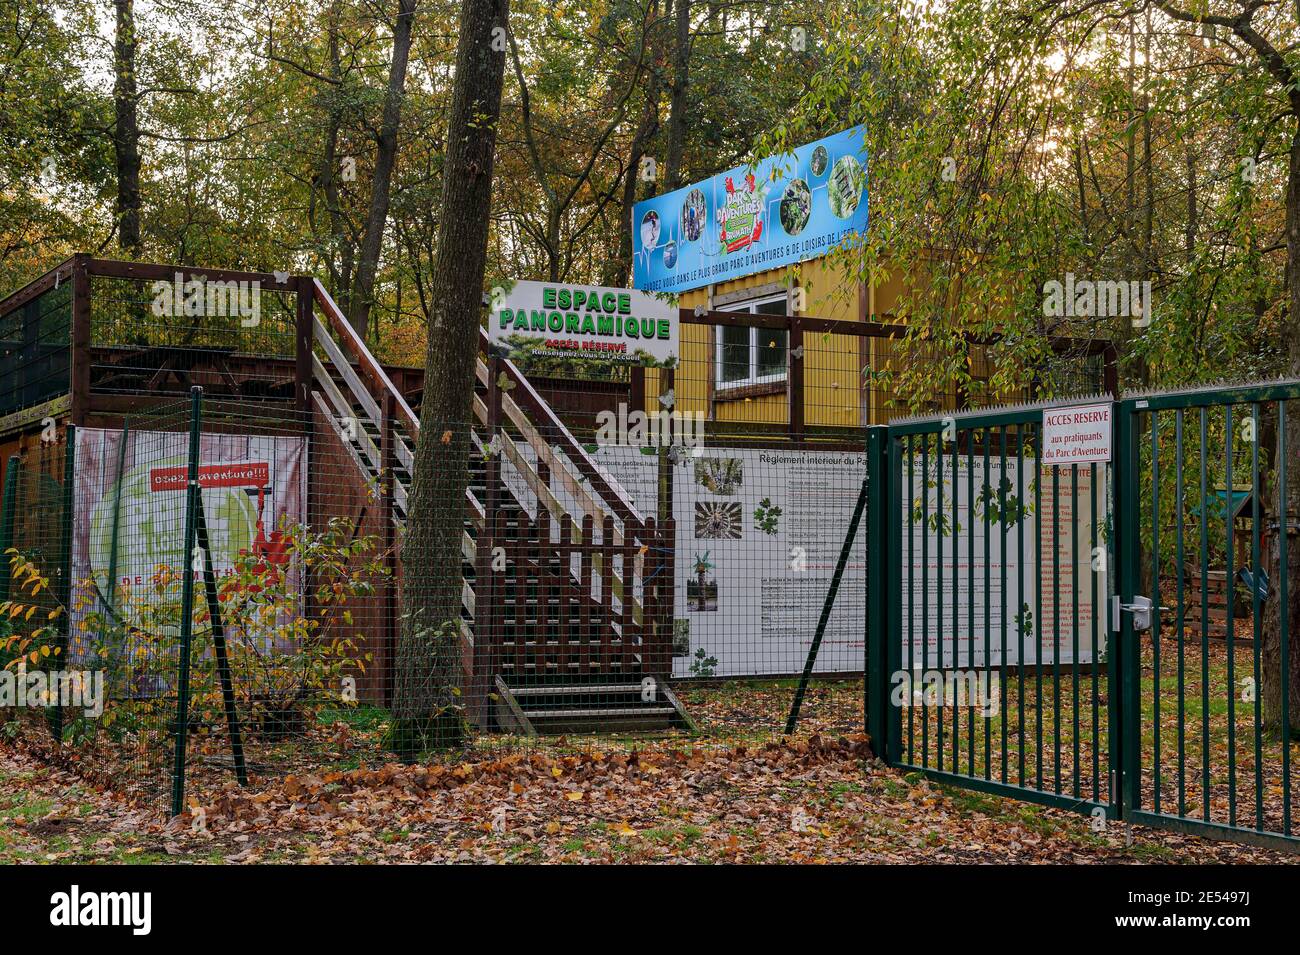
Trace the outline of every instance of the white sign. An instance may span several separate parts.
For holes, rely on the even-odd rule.
[[[866,469],[865,453],[844,451],[774,450],[705,446],[699,456],[685,454],[673,468],[674,516],[677,522],[673,671],[675,677],[709,677],[796,674],[802,671]],[[866,537],[857,535],[816,661],[815,672],[861,672],[864,663]],[[625,446],[601,446],[594,459],[623,487],[643,514],[656,514],[658,491],[657,457]]]
[[[1042,458],[1044,464],[1058,465],[1097,462],[1109,462],[1111,458],[1112,433],[1111,406],[1108,402],[1080,406],[1048,408],[1043,411],[1042,434]]]
[[[1093,487],[1091,469],[1042,468],[1036,479],[1032,458],[1023,463],[961,459],[954,466],[931,456],[928,465],[920,456],[902,463],[912,491],[908,511],[903,517],[903,666],[908,669],[1091,662],[1104,634],[1092,597],[1102,602],[1107,591],[1104,562],[1093,551],[1101,529],[1094,524],[1093,496],[1105,497],[1105,487]]]
[[[629,289],[518,280],[509,290],[499,288],[492,290],[489,338],[541,358],[585,358],[637,363],[647,356],[661,362],[678,356],[679,328],[677,309],[655,295]]]

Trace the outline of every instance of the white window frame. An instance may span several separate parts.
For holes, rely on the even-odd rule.
[[[789,330],[785,329],[787,337],[787,361],[786,368],[774,374],[758,375],[759,333],[770,330],[755,326],[715,325],[714,385],[717,392],[743,389],[752,386],[786,381],[788,376]],[[722,377],[723,365],[723,332],[725,328],[746,327],[749,333],[749,372],[745,379],[724,381]],[[775,295],[768,295],[736,303],[728,303],[726,311],[747,311],[754,315],[758,306],[778,302],[786,304],[787,317],[789,312],[789,297],[787,292]]]

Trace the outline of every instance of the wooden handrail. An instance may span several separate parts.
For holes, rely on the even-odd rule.
[[[501,366],[518,391],[515,402],[533,415],[536,424],[553,432],[563,446],[567,455],[588,482],[602,497],[616,516],[626,524],[633,526],[640,534],[644,533],[645,521],[630,500],[618,489],[609,484],[589,454],[536,391],[528,380],[509,359],[501,358]],[[485,330],[480,329],[480,351],[490,355],[490,340]]]
[[[325,313],[333,330],[339,336],[342,345],[358,364],[365,375],[380,391],[391,395],[399,417],[403,420],[412,436],[417,436],[419,432],[418,418],[379,364],[318,279],[313,279],[313,293],[316,301]]]
[[[75,259],[75,255],[63,261],[45,273],[6,296],[0,300],[0,316],[6,315],[60,284],[71,281]]]
[[[610,484],[587,452],[513,363],[503,358],[500,365],[517,390],[517,396],[511,396],[515,405],[523,407],[531,414],[534,425],[553,433],[590,487],[594,489],[618,518],[640,536],[644,536],[645,521],[630,500],[617,488]],[[342,347],[354,360],[371,383],[391,396],[399,418],[403,419],[412,437],[419,435],[418,418],[318,279],[312,279],[313,295],[325,314]],[[480,328],[480,350],[487,353],[489,341],[486,332]]]

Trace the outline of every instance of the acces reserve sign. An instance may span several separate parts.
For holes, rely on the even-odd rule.
[[[1048,408],[1043,411],[1042,436],[1042,461],[1048,465],[1059,465],[1110,461],[1112,452],[1112,406],[1107,402],[1079,406],[1067,406]]]

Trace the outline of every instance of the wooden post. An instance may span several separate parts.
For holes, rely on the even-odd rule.
[[[526,672],[527,608],[527,592],[528,570],[531,559],[529,540],[532,534],[532,528],[526,511],[520,510],[515,516],[516,521],[512,538],[507,534],[503,515],[497,516],[497,526],[502,532],[501,541],[512,541],[514,556],[513,566],[514,614],[513,641],[513,671],[516,681]],[[504,658],[504,640],[501,636],[502,654]],[[500,616],[504,617],[504,606]]]
[[[673,673],[673,648],[675,637],[675,614],[676,520],[671,517],[658,523],[661,551],[663,562],[660,578],[662,582],[660,588],[664,608],[663,612],[668,632],[666,638],[667,649],[664,664],[664,678],[670,680]]]
[[[664,640],[665,632],[663,624],[661,596],[662,556],[656,520],[647,517],[641,543],[647,548],[643,563],[642,575],[643,609],[642,645],[643,673],[658,680],[663,680]]]
[[[538,544],[537,553],[537,621],[534,630],[536,649],[534,656],[535,673],[539,675],[546,673],[546,653],[550,638],[550,601],[553,594],[552,560],[555,554],[552,538],[551,514],[539,493],[536,510],[537,516],[536,527]],[[550,478],[549,466],[539,459],[537,469],[540,484],[542,488],[549,488]],[[557,610],[557,620],[562,624],[564,610],[561,605]]]
[[[593,583],[594,523],[592,515],[586,513],[581,520],[582,541],[580,550],[581,586],[579,590],[580,606],[579,626],[580,630],[578,668],[578,674],[587,674],[590,670],[590,654],[593,631],[593,621],[594,587]]]
[[[558,672],[562,675],[567,675],[571,672],[570,657],[572,651],[571,640],[571,625],[573,617],[572,555],[574,551],[573,533],[574,529],[572,517],[567,512],[562,514],[559,523],[559,535],[558,558],[560,577],[557,647]]]
[[[666,455],[661,455],[657,516],[654,534],[647,534],[647,543],[657,551],[663,563],[655,564],[663,568],[656,579],[656,597],[667,626],[665,655],[658,665],[660,669],[654,675],[667,679],[671,677],[672,665],[673,617],[675,611],[675,581],[672,575],[672,558],[675,545],[674,498],[674,473],[672,464],[667,460]],[[665,390],[673,389],[675,385],[675,369],[669,368],[662,372],[662,383]],[[698,440],[704,441],[703,427],[696,436]]]
[[[598,655],[596,661],[598,673],[605,674],[609,672],[614,619],[613,596],[614,563],[617,550],[614,540],[614,519],[606,515],[602,524],[602,538],[599,546],[601,558],[601,631],[599,635]],[[626,589],[622,612],[626,613]]]
[[[804,438],[805,414],[804,363],[804,340],[802,323],[799,317],[790,317],[789,322],[788,351],[789,359],[788,391],[790,434],[791,440],[800,441]]]
[[[630,382],[629,411],[645,411],[645,388],[646,368],[641,365],[633,365],[630,370]]]
[[[84,426],[90,409],[91,292],[88,254],[79,253],[73,256],[72,287],[72,320],[70,350],[70,405],[71,423],[75,426]]]
[[[314,280],[308,276],[297,276],[296,280],[295,351],[295,406],[299,412],[304,414],[310,410],[313,371],[312,352],[314,337],[313,328]],[[391,421],[386,410],[383,415]]]

